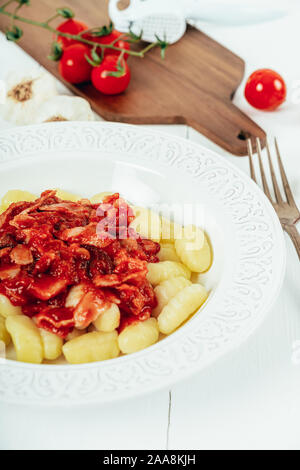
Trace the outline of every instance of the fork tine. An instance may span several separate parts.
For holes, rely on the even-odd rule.
[[[256,183],[257,183],[256,178],[253,162],[253,155],[251,139],[247,139],[247,144],[249,160],[250,168],[250,173],[252,180]]]
[[[279,149],[278,143],[276,137],[275,139],[275,145],[277,156],[280,171],[283,184],[285,193],[286,194],[287,202],[295,207],[296,207],[296,204],[290,188],[290,187],[285,170],[282,161]]]
[[[259,163],[261,175],[263,186],[264,191],[266,195],[272,203],[272,197],[270,193],[269,187],[266,178],[263,163],[262,159],[262,155],[260,139],[258,138],[256,139],[257,147],[257,152],[259,160]]]
[[[270,149],[269,144],[267,139],[266,144],[266,146],[269,164],[272,180],[275,196],[276,200],[279,204],[283,203],[283,201],[280,189],[278,185],[278,184],[274,168],[272,161]]]

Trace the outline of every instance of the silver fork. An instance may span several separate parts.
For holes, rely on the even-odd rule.
[[[283,165],[277,141],[275,138],[275,146],[278,163],[284,190],[286,198],[284,199],[280,190],[274,169],[269,145],[267,140],[266,147],[270,171],[275,195],[275,200],[271,195],[267,181],[263,162],[261,144],[259,138],[256,138],[256,145],[259,162],[259,165],[264,192],[272,204],[280,220],[282,227],[289,235],[295,247],[300,260],[300,236],[296,226],[297,223],[300,219],[300,212],[295,202]],[[253,162],[253,153],[251,140],[249,138],[247,142],[250,167],[251,178],[257,183]]]

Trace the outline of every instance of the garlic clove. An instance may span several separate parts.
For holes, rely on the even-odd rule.
[[[60,95],[54,97],[43,103],[38,111],[35,116],[34,123],[40,123],[62,121],[90,121],[94,120],[94,115],[88,101],[79,97]]]
[[[32,123],[34,117],[41,103],[58,94],[57,93],[55,79],[48,73],[40,69],[38,69],[25,72],[14,72],[9,74],[6,80],[6,89],[7,89],[5,102],[1,107],[1,113],[4,119],[8,120],[20,125]]]

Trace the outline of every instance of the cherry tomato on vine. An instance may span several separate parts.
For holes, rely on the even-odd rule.
[[[83,44],[77,43],[66,48],[63,53],[62,57],[59,63],[59,71],[62,77],[67,81],[74,84],[82,83],[91,79],[92,66],[88,63],[85,57],[86,55],[90,56],[90,48]]]
[[[287,92],[285,83],[282,77],[276,72],[270,69],[260,69],[251,74],[245,86],[245,96],[250,105],[261,110],[271,111],[276,109],[285,101]]]
[[[98,90],[104,94],[109,95],[115,95],[124,92],[127,88],[130,82],[131,75],[130,70],[127,63],[124,59],[120,61],[118,56],[114,55],[107,55],[101,64],[93,69],[91,77],[94,87]]]
[[[71,18],[61,23],[56,29],[61,32],[70,34],[74,35],[78,35],[81,32],[88,29],[88,26],[84,23],[75,19]],[[58,36],[58,40],[62,45],[64,49],[69,46],[78,43],[75,39],[67,38],[62,36]]]
[[[112,43],[113,42],[114,42],[114,46],[122,49],[129,50],[130,50],[130,44],[126,41],[123,39],[116,40],[124,34],[116,30],[113,30],[110,34],[102,36],[97,37],[90,34],[89,33],[83,34],[83,38],[94,42],[94,43],[107,45]],[[108,49],[104,49],[104,56],[109,55],[113,55],[120,56],[121,52],[116,50],[110,49],[106,48]],[[128,56],[125,52],[124,57],[127,61]]]

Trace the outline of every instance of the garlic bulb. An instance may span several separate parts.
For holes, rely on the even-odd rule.
[[[82,98],[78,97],[60,95],[52,98],[42,104],[33,122],[38,123],[61,121],[89,121],[94,120],[94,115],[88,101]]]
[[[27,72],[15,72],[10,74],[6,81],[6,90],[7,88],[6,98],[4,104],[0,107],[2,116],[6,119],[17,124],[27,124],[31,123],[38,109],[42,103],[57,94],[55,79],[50,74],[39,69],[38,69]]]

